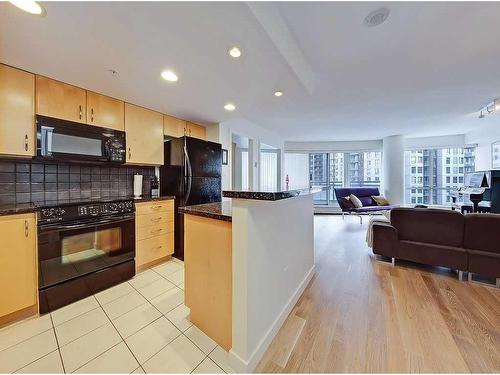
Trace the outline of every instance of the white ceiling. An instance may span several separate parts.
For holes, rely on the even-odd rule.
[[[245,118],[281,135],[286,140],[311,141],[375,139],[394,134],[421,136],[464,133],[498,120],[498,116],[479,120],[475,112],[494,98],[500,97],[500,34],[498,30],[500,3],[401,2],[393,3],[360,2],[285,2],[264,4],[225,2],[182,3],[148,2],[42,2],[48,14],[44,18],[28,15],[6,2],[0,2],[0,61],[171,114],[204,123],[215,123],[237,118]],[[387,6],[391,12],[387,21],[376,28],[363,27],[362,22],[367,13],[381,6]],[[177,72],[180,80],[173,84],[163,81],[159,73],[168,67]],[[238,60],[229,59],[226,50],[236,44],[242,48],[243,56]],[[238,106],[232,114],[223,110],[223,104],[230,101]],[[286,94],[278,99],[271,94],[278,88]],[[107,69],[119,71],[119,78],[112,78]]]

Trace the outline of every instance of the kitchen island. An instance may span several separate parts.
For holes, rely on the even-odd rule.
[[[190,320],[228,352],[228,361],[238,372],[250,372],[254,369],[291,310],[314,274],[313,194],[320,191],[316,189],[299,189],[279,192],[258,192],[224,191],[223,196],[232,198],[221,202],[184,207],[179,210],[184,214],[185,236],[185,301],[191,312]]]

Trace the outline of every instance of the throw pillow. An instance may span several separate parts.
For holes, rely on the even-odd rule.
[[[381,196],[371,196],[371,197],[375,202],[378,206],[385,206],[390,205],[390,203],[385,197]]]
[[[360,208],[364,206],[363,205],[359,198],[353,194],[350,194],[349,199],[350,197],[350,200],[356,208]]]
[[[355,207],[351,200],[349,196],[348,196],[341,198],[341,208],[346,209],[351,209],[355,208]]]

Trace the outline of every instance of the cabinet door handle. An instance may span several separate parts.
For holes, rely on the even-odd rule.
[[[29,232],[28,220],[25,220],[24,233],[26,238],[27,236],[28,238]]]
[[[25,151],[28,151],[28,146],[29,148],[28,141],[28,136],[29,135],[25,134],[25,140],[24,145]]]
[[[163,230],[161,227],[160,229],[152,230],[151,233],[157,233],[162,231]]]
[[[191,136],[191,129],[189,129],[189,136]]]
[[[160,217],[156,218],[152,218],[151,221],[153,222],[157,222],[161,220],[162,218],[163,217]]]
[[[129,146],[128,152],[129,156],[129,161],[131,158],[131,149]]]
[[[92,107],[91,112],[91,122],[94,122],[94,111]]]
[[[82,107],[83,106],[79,105],[79,118],[81,121],[83,113],[82,112]]]

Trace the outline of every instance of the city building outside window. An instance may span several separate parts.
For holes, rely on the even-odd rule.
[[[451,202],[450,191],[463,185],[465,173],[473,172],[475,167],[475,147],[455,147],[453,148],[443,148],[411,150],[405,152],[405,202],[413,204],[417,203],[428,205],[447,205]]]

